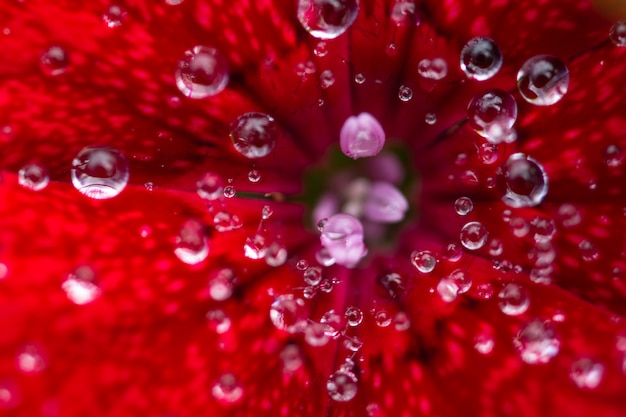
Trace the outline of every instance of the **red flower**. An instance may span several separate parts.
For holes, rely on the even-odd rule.
[[[56,2],[3,0],[1,5],[0,122],[0,411],[9,416],[562,416],[625,416],[626,328],[624,322],[626,289],[625,100],[622,92],[626,25],[613,23],[626,16],[620,3],[605,1],[362,1],[336,13],[324,9],[331,26],[321,26],[304,1],[196,1]]]

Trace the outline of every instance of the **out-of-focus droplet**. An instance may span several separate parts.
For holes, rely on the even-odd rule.
[[[393,22],[398,26],[413,25],[419,22],[416,16],[416,3],[412,0],[396,0],[393,5],[390,13],[390,17]]]
[[[308,316],[305,304],[303,300],[294,296],[291,294],[285,294],[277,297],[271,305],[270,310],[270,318],[275,327],[289,333],[295,333],[302,332],[306,328]]]
[[[78,305],[84,305],[92,302],[100,296],[102,291],[97,281],[94,271],[88,266],[80,266],[67,276],[61,286],[65,292],[69,300]]]
[[[604,372],[604,366],[600,363],[594,361],[588,358],[583,358],[578,360],[571,365],[570,372],[570,378],[579,388],[592,390],[598,387],[603,380]]]
[[[425,123],[429,125],[433,125],[436,124],[437,120],[437,118],[436,114],[432,113],[427,113],[425,116]]]
[[[189,50],[185,51],[183,58],[179,60],[175,74],[176,85],[184,96],[194,99],[202,99],[216,95],[225,89],[229,80],[229,74],[228,63],[226,59],[216,48],[205,46],[196,46]]]
[[[222,178],[218,175],[214,173],[208,173],[204,174],[196,183],[197,191],[198,195],[205,200],[212,201],[222,197],[223,193],[223,182]]]
[[[569,82],[569,72],[565,64],[559,59],[550,55],[538,55],[527,60],[522,66],[517,75],[517,80],[518,88],[523,98],[530,103],[535,105],[546,106],[552,105],[561,100],[568,90]]]
[[[323,89],[327,89],[332,86],[335,82],[335,78],[333,72],[330,70],[324,70],[320,75],[320,87]]]
[[[346,402],[352,400],[356,395],[358,386],[356,376],[351,372],[344,371],[340,370],[332,374],[327,381],[326,388],[331,399],[340,402]]]
[[[43,372],[47,367],[47,361],[42,349],[37,345],[31,344],[27,344],[20,349],[16,358],[16,363],[19,370],[28,374],[35,374]]]
[[[551,323],[535,319],[527,324],[518,334],[513,341],[515,347],[520,354],[523,361],[529,364],[537,364],[546,363],[553,359],[558,354],[560,347],[560,342]]]
[[[419,75],[427,79],[434,80],[440,80],[444,78],[448,73],[448,69],[447,64],[445,60],[441,58],[435,58],[431,59],[422,59],[418,64],[418,71]]]
[[[198,264],[206,259],[209,253],[209,243],[207,235],[206,237],[205,225],[197,220],[190,219],[184,222],[176,239],[174,253],[181,261],[187,264],[192,265]]]
[[[211,394],[216,400],[222,404],[227,405],[235,404],[241,400],[244,394],[243,389],[236,379],[234,375],[230,373],[224,373],[211,388]]]
[[[50,178],[47,169],[43,165],[36,163],[29,163],[21,168],[18,172],[18,184],[27,189],[34,191],[39,191],[45,188],[49,184]]]
[[[355,83],[359,84],[363,84],[366,80],[366,77],[361,73],[357,73],[354,77],[354,79]]]
[[[222,301],[230,298],[234,290],[236,279],[233,269],[227,268],[221,268],[211,273],[209,277],[208,284],[209,296],[216,301]]]
[[[102,18],[107,27],[111,28],[115,28],[120,27],[125,19],[127,14],[125,10],[121,6],[117,5],[112,5],[107,8],[107,10],[103,13]]]
[[[432,252],[427,250],[421,251],[413,251],[410,256],[412,265],[420,272],[423,273],[429,273],[433,271],[437,263],[437,259]]]
[[[354,22],[358,14],[359,8],[358,0],[298,0],[297,7],[297,18],[305,29],[314,37],[320,39],[333,39],[344,33]]]
[[[609,34],[610,41],[617,46],[622,47],[626,47],[626,22],[622,21],[617,21],[611,28]]]
[[[503,61],[501,52],[498,46],[492,39],[485,37],[475,37],[469,41],[462,49],[460,63],[461,68],[468,78],[479,81],[483,81],[492,77],[500,70]]]
[[[401,101],[406,102],[410,101],[411,100],[413,96],[413,92],[411,88],[403,85],[399,89],[398,93],[398,97]]]
[[[82,149],[72,161],[71,178],[73,186],[82,194],[93,199],[107,199],[115,197],[125,188],[129,180],[129,170],[128,163],[124,155],[117,150],[107,146],[89,146]]]
[[[471,127],[480,135],[484,137],[492,143],[498,143],[507,141],[511,130],[517,118],[517,105],[513,96],[505,91],[495,89],[489,90],[472,98],[467,108],[468,120]]]
[[[70,62],[70,57],[66,50],[60,46],[52,46],[43,52],[40,57],[40,68],[45,75],[52,76],[58,76],[64,74],[68,69]]]
[[[219,309],[215,309],[207,311],[206,316],[207,324],[209,328],[219,334],[224,334],[230,330],[232,322],[230,318],[226,314],[223,310]]]

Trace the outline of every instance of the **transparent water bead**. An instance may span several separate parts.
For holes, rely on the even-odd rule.
[[[121,26],[127,14],[125,10],[121,6],[117,5],[110,5],[102,16],[104,22],[108,28],[116,28]]]
[[[198,195],[203,199],[208,201],[212,201],[218,199],[223,196],[223,189],[224,187],[222,178],[218,175],[214,173],[208,172],[201,177],[196,183],[197,191]]]
[[[411,262],[418,271],[422,273],[428,273],[433,271],[437,263],[437,259],[432,252],[427,250],[421,251],[413,251],[411,254]]]
[[[398,97],[401,101],[406,102],[410,101],[411,100],[413,96],[413,92],[411,88],[403,85],[399,89],[398,93]]]
[[[331,70],[324,70],[320,75],[320,86],[322,89],[326,89],[330,87],[335,83],[335,79],[334,75]]]
[[[569,72],[565,64],[559,59],[550,55],[538,55],[527,60],[522,66],[517,75],[517,82],[518,88],[523,98],[527,101],[532,104],[544,106],[552,105],[561,100],[568,90],[569,80]]]
[[[422,59],[418,64],[418,71],[419,75],[425,78],[433,80],[440,80],[444,78],[448,73],[448,69],[447,64],[445,60],[441,58],[435,58],[431,59]]]
[[[520,286],[511,282],[503,288],[498,295],[499,302],[498,304],[501,311],[506,315],[515,316],[525,313],[527,311],[530,304],[530,300],[527,292]]]
[[[273,117],[263,113],[255,112],[250,112],[241,115],[231,124],[230,138],[236,150],[246,158],[255,159],[267,156],[274,148],[279,135],[279,128]]]
[[[365,217],[370,220],[381,223],[396,223],[403,220],[409,207],[408,201],[405,197],[395,186],[390,183],[384,182],[374,182],[371,186],[365,202],[364,211]]]
[[[604,374],[604,366],[600,363],[595,362],[588,358],[582,358],[571,365],[569,377],[580,389],[596,389],[602,381]]]
[[[63,47],[59,46],[52,46],[42,53],[39,61],[41,70],[45,75],[52,76],[58,76],[65,73],[67,71],[70,61],[69,55]]]
[[[368,113],[361,113],[357,116],[351,116],[346,119],[340,131],[340,146],[343,153],[347,156],[354,159],[376,156],[382,149],[385,143],[386,137],[385,133],[381,125],[375,117]]]
[[[321,282],[322,278],[322,269],[319,267],[310,267],[305,270],[303,275],[305,283],[306,283],[313,286],[317,285]]]
[[[277,297],[271,305],[270,310],[270,318],[275,327],[289,333],[296,333],[304,331],[307,325],[307,312],[304,300],[297,298],[291,294],[285,294]]]
[[[298,0],[297,7],[297,18],[304,28],[314,37],[320,39],[333,39],[344,33],[354,22],[358,14],[359,8],[358,0]]]
[[[468,78],[479,81],[483,81],[492,77],[500,70],[503,60],[501,52],[497,44],[492,39],[485,37],[476,37],[468,41],[461,51],[460,64],[461,68]]]
[[[469,214],[473,209],[473,201],[468,197],[459,197],[455,202],[454,204],[455,210],[458,215],[464,216]]]
[[[363,226],[359,220],[350,215],[340,213],[329,217],[324,226],[320,238],[322,246],[326,248],[337,264],[349,267],[353,267],[366,255],[367,251],[363,241],[364,235]]]
[[[39,191],[44,189],[49,184],[50,178],[47,169],[43,165],[36,163],[29,163],[21,168],[18,172],[18,184],[27,189],[34,191]]]
[[[84,305],[92,302],[100,296],[102,291],[97,282],[94,271],[88,266],[81,266],[67,276],[62,284],[62,288],[65,292],[69,300],[78,305]]]
[[[462,227],[460,235],[460,241],[463,246],[467,249],[472,250],[477,250],[481,248],[486,244],[488,237],[488,231],[482,223],[473,221],[475,222],[469,222]]]
[[[190,265],[195,265],[205,260],[209,253],[209,244],[205,229],[205,225],[197,220],[193,219],[189,219],[183,223],[175,242],[174,254],[183,262]]]
[[[221,376],[211,389],[212,396],[219,402],[226,405],[236,403],[242,399],[243,395],[243,389],[236,379],[234,375],[230,373],[226,373]]]
[[[108,199],[116,196],[127,186],[129,179],[129,169],[127,159],[117,150],[107,146],[89,146],[82,149],[72,161],[71,178],[73,186],[81,193],[86,196],[93,199]]]
[[[548,190],[548,177],[542,165],[533,158],[520,153],[515,153],[510,156],[502,168],[502,172],[506,189],[505,193],[502,199],[506,204],[512,207],[532,207],[541,203],[547,194]]]
[[[626,21],[617,21],[611,28],[609,34],[610,41],[617,46],[622,47],[626,47]]]
[[[225,57],[215,48],[201,45],[185,51],[184,56],[178,62],[175,74],[176,85],[184,96],[194,99],[201,99],[216,95],[225,89],[229,80],[229,74],[228,63]]]
[[[517,118],[518,111],[516,102],[512,95],[502,90],[492,89],[473,97],[468,106],[467,111],[469,124],[478,134],[484,137],[492,143],[496,144],[505,141],[509,138],[511,130]]]
[[[230,298],[234,290],[236,278],[233,270],[229,268],[223,268],[209,274],[208,287],[210,297],[216,301],[222,301]]]
[[[357,307],[351,306],[345,309],[345,316],[348,326],[355,327],[361,324],[363,320],[364,316],[362,311]]]
[[[332,374],[327,381],[326,386],[327,391],[331,399],[340,402],[346,402],[351,400],[356,396],[357,390],[357,378],[351,371],[339,370]]]
[[[535,319],[527,324],[518,334],[513,341],[515,347],[520,354],[523,361],[529,364],[537,364],[546,363],[553,359],[558,354],[560,347],[560,342],[551,323]]]

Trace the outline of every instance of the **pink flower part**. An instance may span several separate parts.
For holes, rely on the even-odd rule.
[[[363,226],[357,218],[347,214],[340,213],[330,217],[325,223],[322,232],[320,240],[322,245],[327,249],[331,257],[335,259],[336,264],[342,265],[350,268],[355,266],[366,254],[367,250],[363,242],[364,234]]]
[[[351,116],[347,118],[342,127],[340,133],[340,146],[343,153],[347,156],[354,159],[376,156],[382,149],[385,142],[385,133],[378,120],[368,113],[361,113],[357,116]]]
[[[376,182],[371,187],[369,195],[365,205],[365,217],[372,221],[384,223],[396,223],[402,221],[408,208],[408,202],[404,195],[394,186],[387,182]]]

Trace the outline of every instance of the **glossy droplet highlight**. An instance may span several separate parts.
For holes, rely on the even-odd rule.
[[[350,215],[341,213],[331,216],[324,224],[320,239],[322,245],[326,248],[337,264],[349,267],[353,267],[366,255],[367,251],[363,241],[364,235],[363,226],[359,220]]]
[[[52,76],[58,76],[65,73],[67,71],[70,61],[69,55],[65,49],[60,46],[52,46],[43,52],[40,57],[40,68],[45,75]]]
[[[357,159],[365,157],[371,157],[377,155],[383,148],[386,138],[384,130],[376,118],[368,113],[361,113],[357,116],[351,116],[347,118],[342,127],[340,133],[340,146],[343,153],[350,158]]]
[[[499,302],[498,304],[501,311],[507,315],[514,316],[522,314],[526,312],[530,304],[530,300],[527,292],[520,286],[511,282],[503,288],[498,295]]]
[[[201,99],[216,95],[225,89],[229,80],[229,72],[227,60],[218,50],[212,47],[202,46],[197,46],[185,52],[183,58],[179,60],[175,74],[176,85],[184,96],[194,99]]]
[[[275,327],[289,333],[297,333],[302,331],[306,328],[308,316],[305,304],[303,300],[295,297],[291,294],[287,294],[278,296],[271,305],[270,310],[270,318]]]
[[[43,165],[36,163],[31,163],[22,167],[18,172],[18,184],[27,189],[34,191],[39,191],[44,189],[49,184],[50,178],[47,169]]]
[[[523,98],[530,103],[537,105],[546,106],[554,104],[562,99],[568,90],[569,80],[569,72],[565,64],[559,59],[550,55],[538,55],[527,60],[522,66],[517,75],[517,80],[518,88]]]
[[[232,269],[228,268],[223,268],[211,273],[208,282],[208,288],[210,297],[216,301],[222,301],[230,298],[234,290],[236,278]]]
[[[612,43],[619,47],[626,47],[626,22],[620,21],[614,24],[611,28],[609,33],[609,37]]]
[[[184,222],[176,239],[174,253],[181,261],[187,264],[192,265],[198,264],[206,259],[209,253],[209,245],[205,230],[205,225],[195,219],[191,219]]]
[[[297,18],[302,25],[313,37],[321,39],[333,39],[344,33],[355,21],[359,10],[359,5],[357,0],[298,0],[297,9]]]
[[[502,168],[502,173],[504,180],[506,190],[502,200],[508,205],[512,207],[530,207],[535,206],[541,203],[547,194],[548,190],[548,177],[542,165],[533,158],[520,153],[515,153],[510,156]]]
[[[116,28],[121,26],[123,22],[126,17],[126,12],[121,6],[117,5],[110,5],[102,16],[104,22],[108,28]]]
[[[341,370],[332,374],[327,381],[326,388],[331,399],[340,402],[346,402],[351,400],[356,396],[357,390],[357,378],[352,372]]]
[[[279,134],[279,130],[274,118],[266,114],[257,112],[250,112],[239,116],[231,125],[230,137],[235,149],[241,154],[247,158],[254,159],[265,157],[274,149]]]
[[[474,221],[466,224],[462,227],[460,235],[460,241],[463,246],[467,249],[472,250],[477,250],[483,247],[486,243],[488,238],[488,234],[487,230],[483,224],[479,222]]]
[[[463,48],[461,52],[460,64],[461,68],[468,78],[479,81],[483,81],[492,77],[500,70],[503,61],[501,52],[498,46],[492,39],[485,37],[475,37],[469,41]]]
[[[411,100],[413,96],[413,92],[411,88],[406,86],[401,86],[399,89],[398,93],[398,97],[401,101],[406,102],[410,101]]]
[[[447,64],[445,60],[441,58],[436,58],[432,59],[422,59],[418,64],[418,71],[419,75],[425,78],[432,80],[440,80],[444,78],[448,73],[448,69]]]
[[[67,276],[65,280],[62,284],[62,288],[65,292],[69,300],[78,305],[84,305],[92,302],[101,295],[101,290],[97,282],[94,271],[89,266],[81,266]]]
[[[82,149],[72,161],[71,178],[73,186],[81,193],[86,196],[93,199],[108,199],[117,196],[126,186],[129,180],[129,169],[127,160],[120,152],[113,148],[105,146],[90,146]]]
[[[467,109],[469,125],[479,134],[484,137],[492,143],[499,143],[507,140],[510,136],[511,130],[517,118],[517,105],[515,100],[512,95],[501,90],[493,89],[495,90],[489,90],[472,98]]]
[[[425,250],[421,251],[413,251],[411,254],[411,262],[418,271],[422,273],[429,273],[433,271],[436,265],[437,261],[436,256],[430,251]]]
[[[518,351],[523,361],[529,364],[537,364],[546,363],[553,359],[558,354],[560,346],[560,342],[556,336],[555,331],[551,323],[535,319],[529,323],[518,333],[513,342],[515,347]]]

